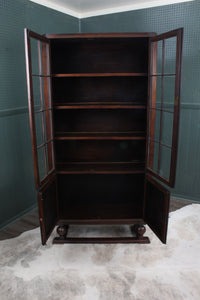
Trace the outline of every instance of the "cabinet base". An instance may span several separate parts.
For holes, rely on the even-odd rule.
[[[54,238],[53,243],[54,244],[65,244],[63,243],[77,244],[81,243],[86,244],[92,243],[99,244],[105,244],[126,243],[133,243],[146,244],[150,243],[150,241],[148,237],[143,237],[143,233],[144,234],[146,230],[144,226],[142,225],[137,224],[131,227],[131,231],[136,234],[136,237],[67,237],[68,227],[68,225],[59,226],[57,229],[57,233],[59,234],[59,237]]]

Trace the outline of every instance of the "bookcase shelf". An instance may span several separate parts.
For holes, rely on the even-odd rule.
[[[85,162],[63,163],[57,163],[56,168],[57,174],[143,174],[144,172],[145,163],[144,162],[140,162],[136,161],[138,162],[89,162],[85,163]]]
[[[146,135],[144,131],[132,131],[128,132],[59,132],[55,133],[55,140],[144,140],[146,139]]]
[[[58,78],[61,77],[144,77],[148,76],[148,73],[116,73],[112,72],[114,73],[65,73],[53,74],[50,76]]]
[[[122,101],[123,102],[114,102],[116,101],[110,102],[111,101],[107,102],[103,101],[102,103],[101,101],[95,102],[89,102],[85,101],[87,102],[68,102],[60,103],[58,102],[55,106],[54,104],[54,109],[58,110],[65,109],[145,109],[147,108],[146,105],[142,105],[138,103]]]

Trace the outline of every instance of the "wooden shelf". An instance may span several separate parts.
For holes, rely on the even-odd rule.
[[[54,109],[62,110],[63,109],[145,109],[148,107],[144,104],[137,104],[133,102],[71,102],[67,103],[59,103],[55,105],[54,104]]]
[[[94,162],[96,163],[91,162],[83,163],[84,162],[64,163],[60,163],[56,164],[57,174],[140,174],[144,173],[145,169],[145,163],[136,161],[134,162],[100,162],[102,163]]]
[[[51,76],[55,78],[64,77],[147,77],[148,75],[148,73],[116,73],[112,72],[114,73],[66,73],[52,74]]]
[[[63,132],[55,133],[55,140],[145,140],[146,138],[146,133],[143,131],[132,131],[128,132]]]

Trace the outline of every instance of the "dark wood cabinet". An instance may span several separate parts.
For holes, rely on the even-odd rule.
[[[25,47],[29,112],[36,187],[38,191],[38,203],[42,241],[44,245],[56,224],[59,237],[54,239],[54,243],[118,243],[149,243],[148,237],[144,237],[145,229],[144,224],[148,224],[162,242],[166,243],[168,215],[170,194],[165,186],[173,187],[175,182],[178,136],[183,28],[160,35],[153,33],[58,34],[47,34],[43,37],[25,28]],[[84,225],[89,224],[129,224],[133,233],[132,237],[89,238],[67,237],[68,227],[72,224]]]

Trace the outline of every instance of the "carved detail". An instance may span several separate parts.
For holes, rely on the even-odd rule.
[[[57,232],[59,235],[59,239],[61,240],[65,240],[67,235],[68,229],[68,225],[61,225],[63,226],[58,226],[57,228]]]

